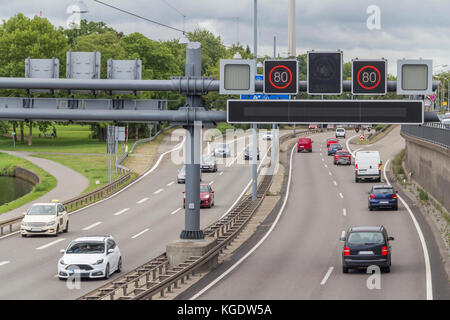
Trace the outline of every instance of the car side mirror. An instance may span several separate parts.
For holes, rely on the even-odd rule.
[[[65,252],[64,248],[63,250],[62,248],[60,251],[61,254],[64,254]]]
[[[114,249],[109,249],[107,252],[107,254],[110,254],[114,252]]]
[[[340,239],[339,237],[340,241],[346,241],[346,237],[340,237]]]
[[[25,212],[23,212],[23,214],[25,217],[27,213]]]
[[[388,237],[387,240],[389,241],[393,241],[394,239],[394,237]]]

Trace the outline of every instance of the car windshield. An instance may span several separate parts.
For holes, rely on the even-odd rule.
[[[376,194],[390,194],[394,193],[392,188],[375,188],[377,189],[373,189],[373,193]]]
[[[219,144],[217,144],[217,148],[224,149],[228,148],[227,147],[227,144],[221,143]]]
[[[200,192],[209,192],[209,190],[208,185],[200,185]]]
[[[185,172],[186,168],[186,167],[184,164],[180,169],[180,173],[181,173]]]
[[[349,155],[349,153],[345,151],[339,151],[335,154],[342,155]]]
[[[384,241],[383,236],[381,232],[353,232],[349,234],[348,240],[348,244],[380,244],[384,243]]]
[[[56,213],[56,206],[54,205],[33,205],[29,210],[27,214],[30,215],[55,215]]]
[[[214,157],[208,155],[204,155],[202,158],[202,161],[205,163],[214,162]]]
[[[339,144],[332,144],[331,147],[334,148],[341,148],[343,147]]]
[[[338,132],[342,132],[346,129],[339,128],[341,129],[337,129]]]
[[[71,254],[95,254],[104,253],[105,249],[105,244],[102,242],[79,242],[72,244],[66,252],[66,253]]]

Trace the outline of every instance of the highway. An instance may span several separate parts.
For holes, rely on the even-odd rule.
[[[374,182],[355,183],[354,178],[353,166],[333,166],[332,157],[327,156],[325,139],[334,135],[330,132],[314,135],[313,153],[292,153],[292,173],[288,197],[284,209],[276,222],[269,230],[270,234],[264,231],[266,239],[250,241],[243,245],[238,255],[211,273],[189,291],[181,295],[179,299],[211,299],[215,300],[246,299],[264,300],[269,299],[425,299],[433,298],[430,269],[427,265],[429,251],[424,254],[422,241],[407,208],[399,201],[399,211],[369,211],[367,207],[367,194]],[[390,236],[396,237],[392,243],[392,260],[391,273],[381,273],[380,289],[369,289],[367,283],[369,276],[364,269],[351,271],[347,274],[342,273],[341,256],[343,243],[338,240],[350,226],[366,226],[369,225],[385,225]],[[398,126],[384,138],[369,146],[350,145],[351,149],[379,150],[384,164],[404,147],[404,141],[399,134]],[[441,280],[433,282],[449,290],[442,267],[433,267],[433,277]],[[439,255],[433,251],[432,264],[441,266]],[[430,240],[426,248],[434,248]],[[348,138],[355,134],[349,132]]]
[[[110,234],[114,237],[121,251],[123,260],[123,272],[128,272],[165,251],[166,245],[179,238],[180,233],[184,228],[184,219],[183,198],[184,184],[176,184],[177,170],[180,166],[172,162],[169,152],[162,159],[157,168],[132,186],[108,200],[71,214],[69,232],[60,234],[56,237],[39,236],[23,238],[17,233],[0,239],[0,299],[75,299],[105,283],[105,280],[93,280],[81,281],[81,289],[68,289],[65,281],[60,281],[56,275],[57,262],[61,256],[59,251],[66,248],[70,241],[79,236]],[[217,173],[202,173],[203,183],[210,183],[215,191],[215,206],[210,209],[201,209],[201,227],[203,228],[220,218],[239,197],[251,179],[251,171],[249,162],[233,161],[242,157],[243,143],[238,150],[223,164],[219,164]],[[167,136],[160,146],[160,153],[174,149],[178,142],[171,141]],[[246,140],[248,145],[252,138]]]

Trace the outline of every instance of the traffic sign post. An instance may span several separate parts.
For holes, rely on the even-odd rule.
[[[352,61],[352,95],[385,95],[387,91],[387,64],[385,59],[375,60],[362,60],[356,59]]]
[[[298,63],[297,59],[290,59],[286,60],[264,60],[264,88],[263,90],[265,94],[287,94],[296,95],[298,92]]]
[[[342,67],[343,56],[342,51],[307,51],[307,93],[310,95],[341,95],[343,87],[342,82],[343,78]]]

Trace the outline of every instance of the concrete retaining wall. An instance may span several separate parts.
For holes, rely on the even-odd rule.
[[[38,175],[31,171],[27,169],[16,166],[15,169],[15,176],[25,180],[35,185],[39,184],[41,180],[40,179],[39,175]]]
[[[450,212],[450,149],[442,146],[421,140],[402,133],[402,137],[405,138],[406,146],[406,154],[405,165],[407,170],[412,173],[412,178],[420,184],[426,191],[430,193]]]

